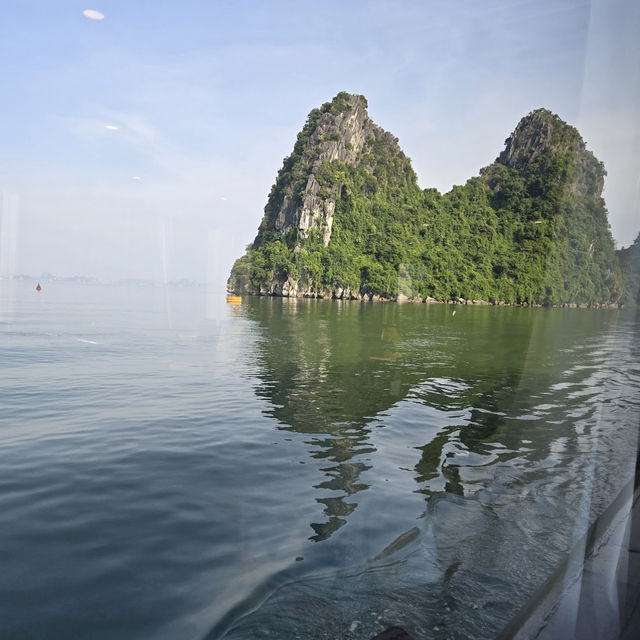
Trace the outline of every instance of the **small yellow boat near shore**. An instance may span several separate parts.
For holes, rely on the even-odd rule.
[[[226,298],[227,303],[237,306],[241,305],[242,301],[242,300],[241,296],[233,295],[227,295]]]

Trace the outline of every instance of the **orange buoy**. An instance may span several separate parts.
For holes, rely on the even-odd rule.
[[[233,295],[227,295],[226,298],[227,303],[231,304],[235,306],[241,305],[242,300],[241,296]]]
[[[38,283],[35,289],[37,290],[35,291],[41,291],[42,289],[41,285],[39,284],[41,283]]]

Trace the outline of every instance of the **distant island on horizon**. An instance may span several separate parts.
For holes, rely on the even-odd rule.
[[[189,279],[181,279],[164,282],[151,279],[127,278],[104,282],[95,277],[89,276],[58,276],[45,271],[39,276],[33,276],[26,274],[12,274],[8,276],[0,276],[0,281],[5,280],[27,281],[31,282],[46,283],[56,282],[61,283],[72,283],[86,285],[125,286],[152,287],[164,286],[191,287],[212,286],[208,283],[204,283]]]
[[[398,300],[560,306],[618,306],[637,301],[640,281],[640,234],[631,247],[616,251],[602,194],[606,172],[603,165],[587,148],[578,131],[547,109],[537,109],[521,119],[495,161],[466,182],[443,195],[435,189],[420,189],[409,159],[400,149],[397,138],[370,121],[365,96],[341,92],[331,101],[311,111],[290,155],[285,159],[272,188],[254,241],[234,264],[227,285],[229,292],[241,294],[381,301]]]

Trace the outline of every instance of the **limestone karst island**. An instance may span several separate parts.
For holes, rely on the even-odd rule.
[[[590,306],[616,306],[636,300],[640,269],[640,235],[631,248],[615,251],[602,192],[606,172],[603,165],[588,149],[577,130],[546,109],[538,109],[521,119],[496,160],[464,184],[443,195],[435,189],[420,189],[410,162],[399,147],[397,138],[371,122],[365,97],[341,92],[331,101],[311,111],[290,155],[285,159],[269,195],[255,240],[234,264],[228,283],[229,292],[245,294],[368,300],[458,301],[500,304]]]

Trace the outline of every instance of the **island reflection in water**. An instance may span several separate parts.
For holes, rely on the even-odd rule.
[[[322,506],[323,520],[310,522],[310,540],[333,545],[324,554],[342,575],[317,572],[318,562],[279,583],[252,614],[253,602],[235,612],[227,637],[253,637],[262,628],[272,636],[333,637],[318,603],[338,599],[330,614],[347,625],[370,612],[379,627],[381,610],[391,623],[403,619],[419,638],[439,624],[448,630],[444,637],[470,637],[484,629],[491,638],[551,571],[560,556],[606,506],[633,468],[638,415],[636,396],[620,393],[624,385],[638,386],[628,375],[637,359],[634,318],[614,311],[432,306],[249,298],[238,312],[253,324],[258,337],[255,346],[256,395],[268,402],[265,413],[278,421],[278,429],[304,435],[310,458],[324,462],[314,485],[314,500]],[[398,556],[403,570],[385,566]],[[366,624],[359,634],[347,637],[368,637]],[[414,497],[423,495],[421,508]],[[412,504],[413,519],[405,511]],[[354,520],[359,509],[368,511]]]

